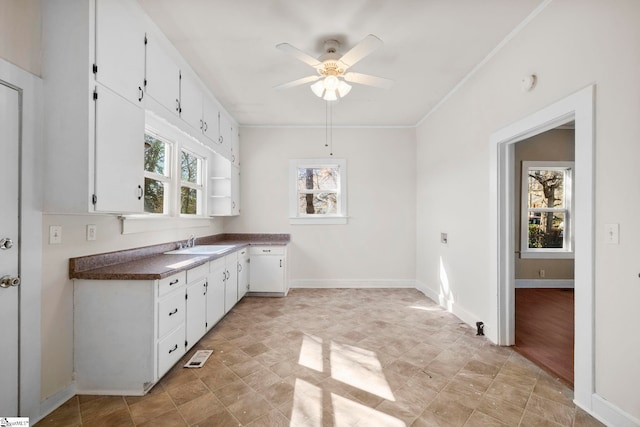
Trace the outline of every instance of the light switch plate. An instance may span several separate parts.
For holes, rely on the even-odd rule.
[[[86,230],[86,240],[89,241],[95,241],[97,237],[97,226],[94,224],[88,224]]]
[[[62,226],[56,225],[51,225],[49,229],[49,244],[61,244],[62,238]]]
[[[446,244],[448,243],[448,234],[446,233],[441,233],[441,243]]]
[[[607,243],[610,244],[619,244],[619,224],[605,224],[605,238]]]

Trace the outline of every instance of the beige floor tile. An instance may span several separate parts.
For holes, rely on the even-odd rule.
[[[169,389],[167,393],[168,393],[171,398],[176,406],[179,406],[205,394],[210,392],[209,388],[199,379],[196,379],[191,381],[180,386]]]
[[[141,424],[155,418],[176,408],[174,403],[166,392],[159,393],[152,396],[148,399],[138,402],[129,406],[130,411],[134,421],[137,424]]]
[[[212,393],[207,393],[178,407],[180,414],[189,425],[196,423],[225,410],[224,406]]]
[[[144,427],[181,427],[187,425],[177,409],[172,409],[174,410],[169,411],[138,425]]]
[[[506,401],[488,396],[485,396],[478,405],[476,410],[494,418],[510,426],[518,426],[524,411],[524,407],[510,403]]]
[[[465,427],[506,427],[507,425],[494,418],[479,411],[474,411],[465,424]]]
[[[243,424],[247,424],[252,421],[268,413],[273,409],[269,403],[258,394],[255,392],[251,392],[232,404],[228,406],[229,412]]]
[[[562,425],[570,425],[573,423],[573,419],[575,408],[533,395],[532,395],[527,404],[526,409],[535,415]]]
[[[122,396],[102,396],[97,398],[93,398],[89,400],[80,399],[80,406],[79,404],[81,418],[83,423],[87,423],[95,419],[103,417],[127,407],[126,406],[126,402]]]

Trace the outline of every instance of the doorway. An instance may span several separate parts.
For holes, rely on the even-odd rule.
[[[575,182],[575,250],[574,254],[575,264],[574,289],[575,294],[575,324],[580,326],[579,330],[574,328],[575,339],[574,348],[574,401],[585,410],[591,410],[594,387],[594,246],[594,86],[589,86],[493,133],[490,140],[490,185],[492,189],[490,204],[490,283],[493,295],[490,320],[495,327],[485,330],[491,339],[500,345],[513,345],[515,341],[515,290],[513,220],[514,155],[515,143],[562,125],[575,121],[575,166],[578,173]]]
[[[19,149],[20,141],[19,131],[20,125],[20,95],[17,89],[0,83],[0,157],[3,161],[2,182],[0,186],[0,198],[2,205],[0,212],[0,324],[2,328],[1,336],[3,349],[0,353],[0,414],[8,416],[17,416],[19,411],[19,325],[20,273],[19,269],[20,239],[19,231],[20,227],[19,195],[20,191]]]

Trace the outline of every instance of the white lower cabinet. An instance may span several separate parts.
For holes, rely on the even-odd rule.
[[[238,253],[234,252],[224,257],[225,261],[225,313],[228,313],[238,301],[238,290],[237,286],[238,280],[237,265]]]
[[[238,274],[237,281],[237,287],[238,291],[237,298],[238,301],[244,297],[247,292],[249,287],[249,283],[250,263],[249,252],[248,247],[238,251],[237,270]]]
[[[197,343],[204,335],[207,331],[207,321],[206,317],[208,288],[207,283],[209,271],[209,262],[193,269],[187,271],[186,306],[186,341],[185,346],[187,351]]]
[[[207,329],[211,329],[225,314],[225,286],[226,280],[225,267],[226,267],[224,258],[220,258],[209,263],[209,274],[207,282],[207,294],[206,317]]]
[[[285,296],[288,292],[288,284],[286,270],[286,246],[252,246],[250,249],[250,270],[249,291],[252,293],[271,293]]]

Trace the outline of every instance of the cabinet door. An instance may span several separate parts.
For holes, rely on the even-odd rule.
[[[212,143],[211,145],[214,149],[219,146],[218,139],[218,109],[215,103],[209,97],[205,96],[203,98],[203,127],[202,125],[203,134],[209,138]]]
[[[186,323],[186,332],[187,350],[193,346],[206,332],[206,322],[207,280],[202,278],[187,286]]]
[[[238,261],[238,301],[243,298],[247,291],[248,291],[250,266],[249,261],[248,251],[245,249],[239,252]]]
[[[180,95],[180,99],[181,111],[180,116],[190,126],[202,132],[203,124],[203,100],[202,89],[198,84],[196,78],[189,73],[183,72],[181,80]]]
[[[231,123],[227,116],[223,112],[219,112],[218,115],[218,143],[221,149],[221,153],[226,157],[230,158],[232,146],[232,128]]]
[[[236,126],[236,128],[232,128],[232,137],[231,156],[231,160],[234,165],[239,166],[240,162],[240,144],[239,131]]]
[[[163,106],[176,115],[180,115],[180,71],[177,65],[154,37],[149,36],[146,47],[146,84],[145,89],[148,95],[152,97]]]
[[[237,252],[230,254],[225,257],[226,270],[225,297],[225,314],[237,303],[238,299],[237,278],[238,278],[237,269]]]
[[[250,292],[285,292],[284,285],[284,256],[270,255],[255,255],[251,257],[250,267]]]
[[[144,110],[105,88],[98,86],[97,91],[95,122],[95,211],[104,212],[141,213],[144,209],[143,191],[144,179]]]
[[[232,166],[231,169],[231,210],[230,215],[240,215],[240,169],[236,166]]]
[[[210,263],[210,273],[207,280],[207,292],[206,315],[207,328],[210,329],[225,315],[225,279],[226,275],[224,259],[219,259]]]
[[[143,98],[145,55],[145,31],[141,21],[137,18],[143,15],[137,3],[123,0],[96,0],[96,62],[97,70],[95,75],[97,81],[134,103],[141,103]]]

